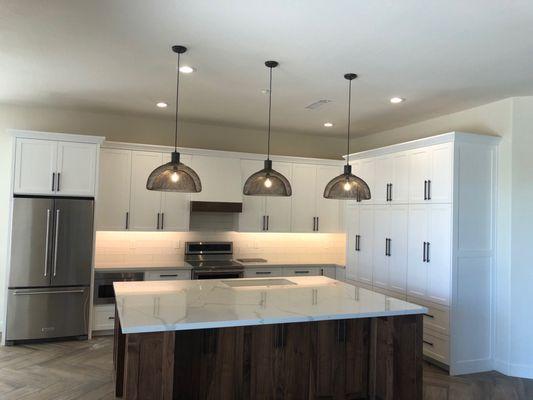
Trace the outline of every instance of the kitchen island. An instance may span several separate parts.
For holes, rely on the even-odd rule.
[[[422,399],[422,315],[427,312],[426,308],[328,278],[320,277],[301,277],[181,281],[115,282],[116,307],[114,356],[117,396],[127,399],[336,399]]]

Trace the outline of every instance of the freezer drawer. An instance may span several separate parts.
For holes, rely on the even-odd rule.
[[[64,287],[60,288],[22,289],[8,289],[8,302],[6,340],[9,341],[43,339],[76,336],[84,336],[88,334],[89,303],[89,287]]]

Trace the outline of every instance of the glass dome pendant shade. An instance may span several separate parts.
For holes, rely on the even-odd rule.
[[[250,196],[292,196],[292,189],[290,183],[286,177],[272,168],[272,160],[270,160],[270,147],[271,125],[271,110],[272,88],[272,69],[278,65],[278,62],[274,61],[268,61],[264,63],[269,69],[270,76],[269,93],[268,131],[268,137],[267,158],[264,162],[264,168],[248,177],[243,188],[243,194]]]
[[[323,196],[328,199],[347,200],[354,200],[358,201],[365,200],[369,200],[371,197],[370,189],[366,182],[352,173],[352,167],[349,163],[350,145],[350,121],[351,99],[351,86],[352,80],[356,78],[356,74],[351,73],[344,76],[349,82],[348,110],[347,147],[346,165],[344,167],[344,173],[334,178],[326,185]]]
[[[175,134],[174,150],[171,154],[171,161],[158,167],[152,171],[147,180],[146,187],[149,190],[171,192],[194,193],[201,192],[202,188],[200,178],[194,170],[180,162],[180,154],[177,150],[178,116],[179,80],[180,54],[184,53],[188,49],[183,46],[173,46],[172,50],[178,54],[178,66],[176,92]]]

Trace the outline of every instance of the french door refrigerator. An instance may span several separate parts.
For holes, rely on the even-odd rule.
[[[90,288],[93,242],[94,199],[70,198],[20,197],[14,197],[12,228],[10,268],[7,305],[6,344],[12,344],[18,341],[71,337],[87,337],[88,331]]]

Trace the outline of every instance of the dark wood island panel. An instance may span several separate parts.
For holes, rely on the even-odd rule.
[[[413,400],[422,399],[422,315],[406,315],[400,316],[279,324],[135,334],[122,334],[117,315],[115,335],[115,353],[116,395],[128,399],[228,399],[354,399]]]

